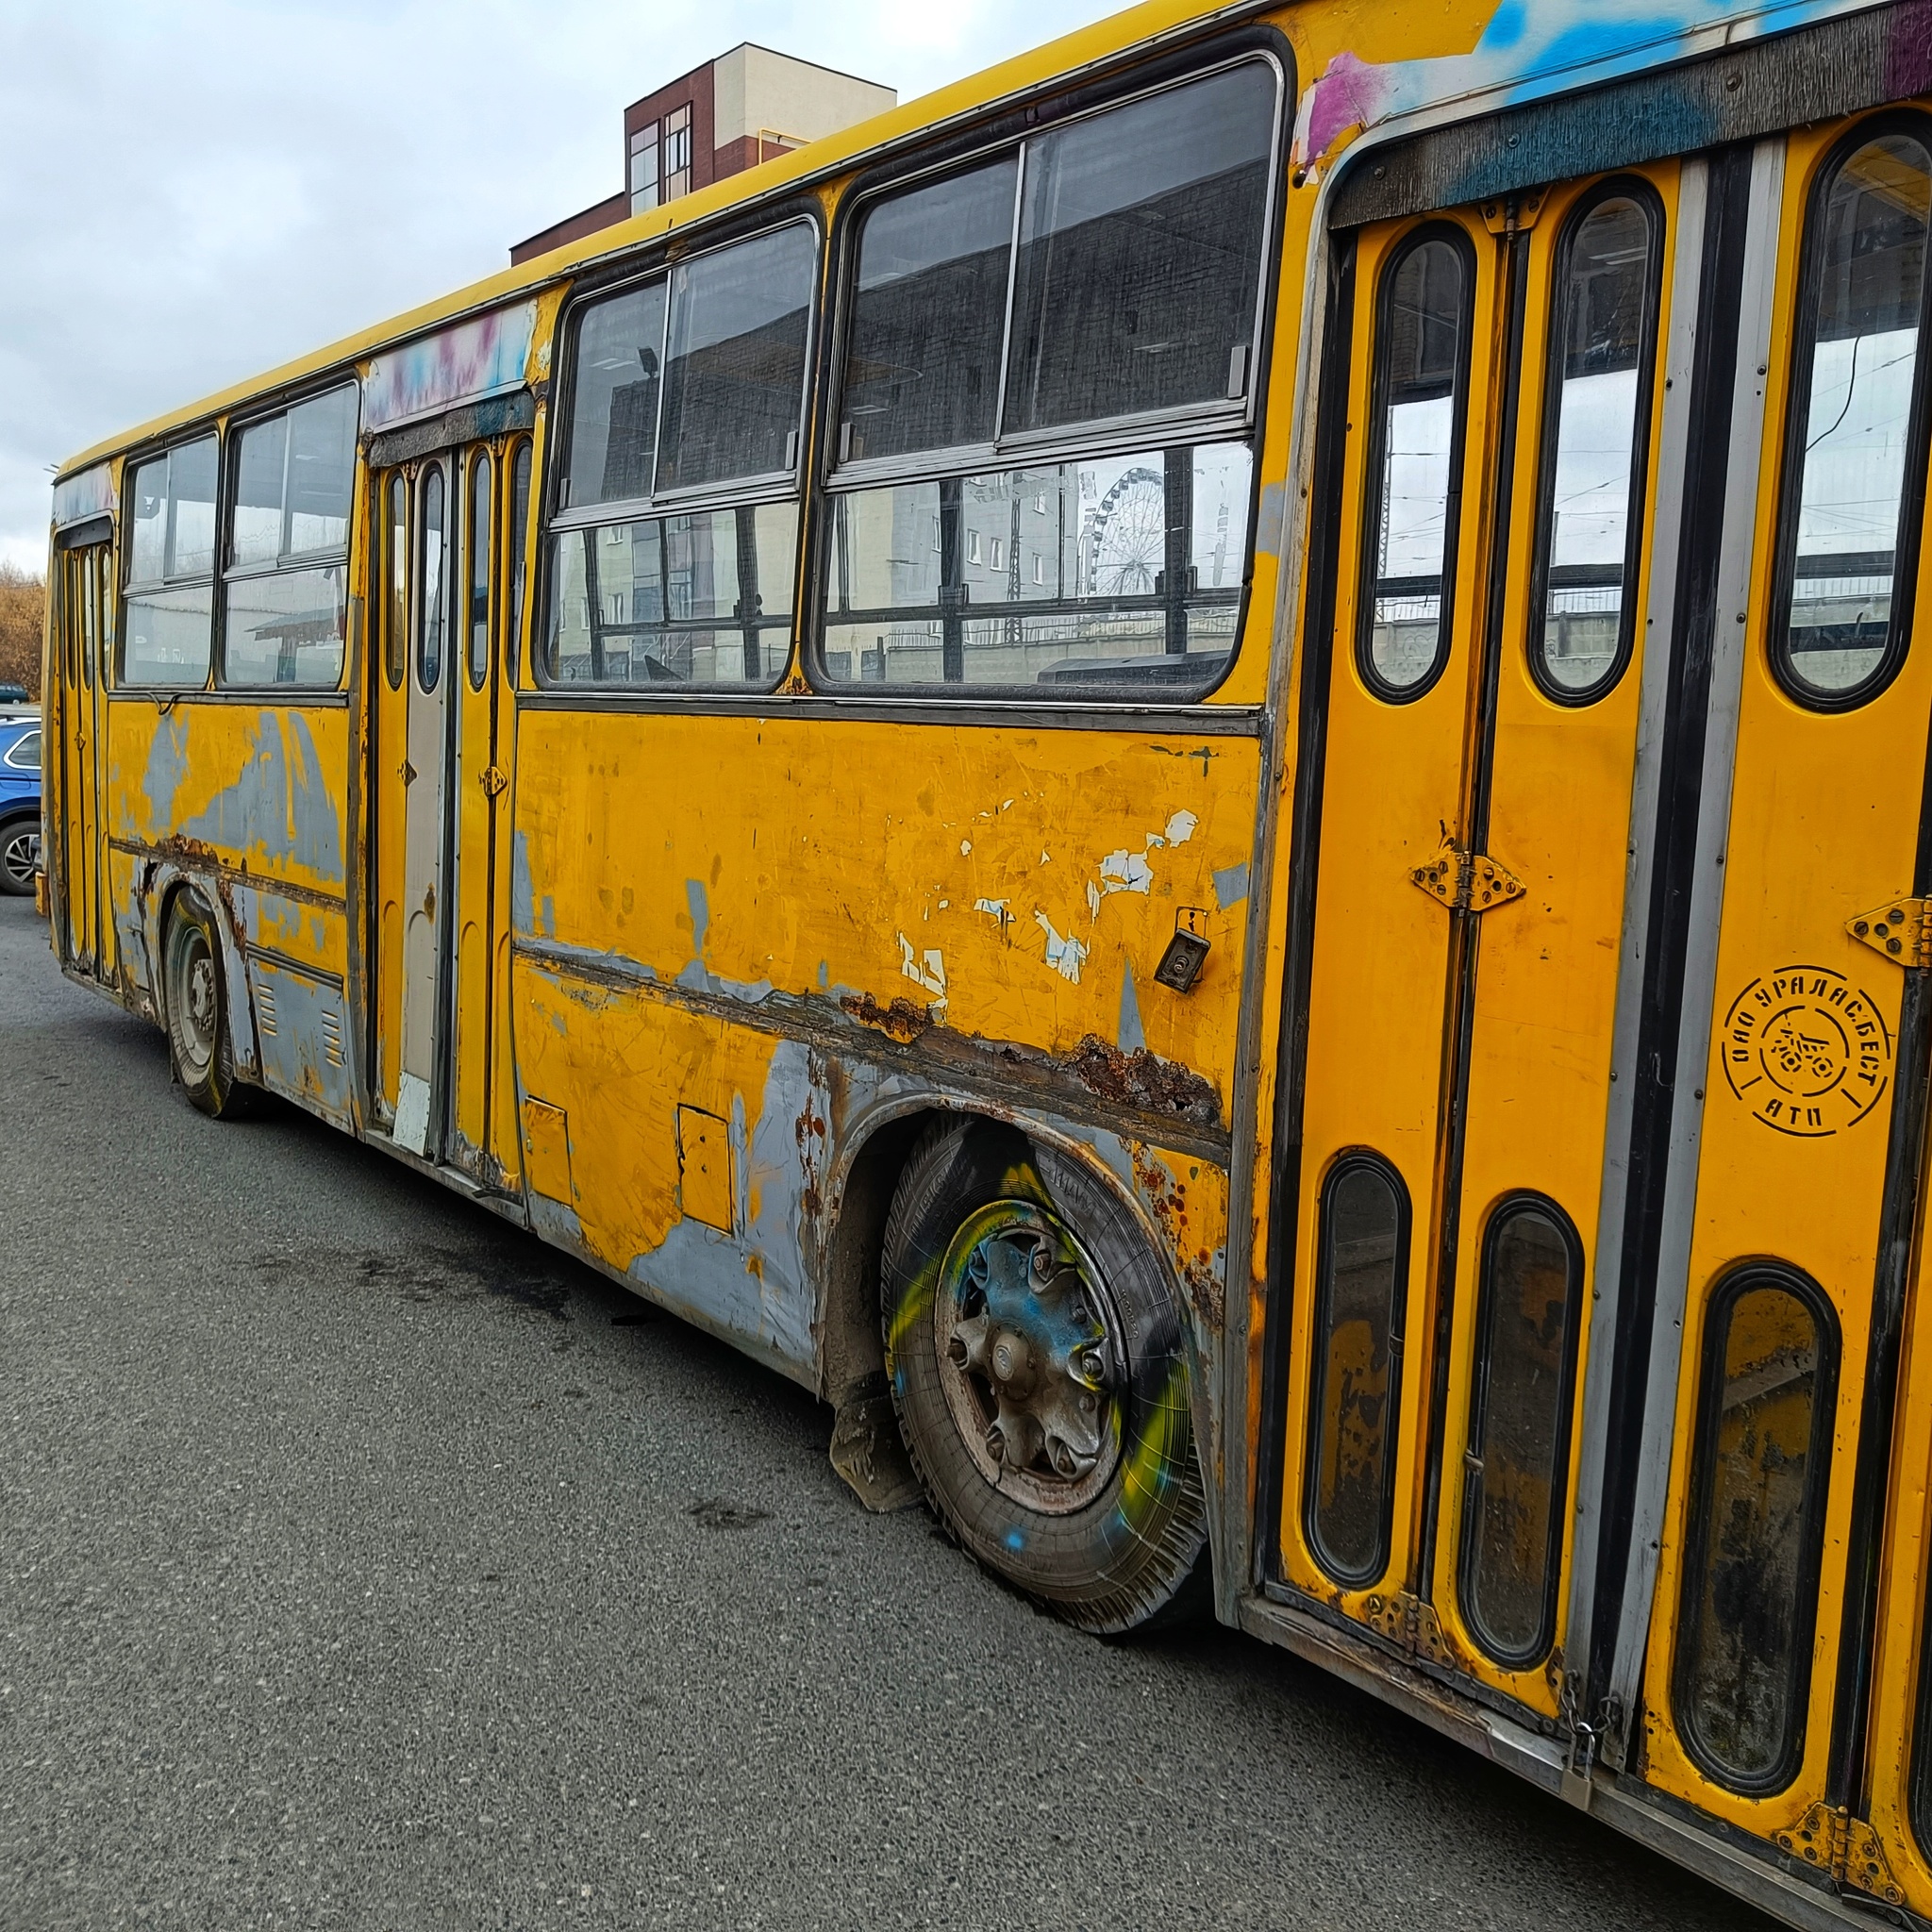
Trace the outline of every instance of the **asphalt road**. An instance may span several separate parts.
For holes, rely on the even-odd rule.
[[[1294,1658],[1220,1629],[1108,1645],[1061,1628],[976,1573],[917,1511],[869,1517],[828,1466],[829,1413],[803,1392],[293,1108],[229,1126],[204,1121],[172,1087],[160,1035],[60,978],[27,902],[0,899],[0,1918],[1,1929],[796,1926],[1554,1928],[1769,1932],[1770,1922]]]

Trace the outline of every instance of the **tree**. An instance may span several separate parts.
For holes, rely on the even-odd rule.
[[[40,691],[45,598],[44,578],[0,558],[0,683],[24,685],[31,697],[38,697]]]

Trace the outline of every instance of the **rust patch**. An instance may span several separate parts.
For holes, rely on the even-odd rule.
[[[818,1049],[808,1051],[808,1086],[804,1105],[794,1124],[802,1185],[800,1199],[802,1219],[807,1225],[805,1246],[809,1253],[824,1209],[823,1183],[829,1157],[829,1123],[825,1109],[820,1106],[818,1096],[827,1087],[825,1058]]]
[[[1220,1118],[1219,1098],[1211,1083],[1192,1069],[1157,1056],[1144,1047],[1128,1053],[1092,1034],[1086,1035],[1064,1064],[1100,1097],[1153,1113],[1164,1114],[1202,1126],[1217,1125]]]
[[[1217,1331],[1224,1325],[1224,1297],[1210,1250],[1203,1245],[1191,1224],[1187,1183],[1177,1178],[1141,1143],[1132,1142],[1129,1148],[1135,1184],[1181,1274],[1187,1294],[1203,1320]]]
[[[889,1007],[882,1008],[870,992],[859,995],[844,995],[840,1002],[841,1008],[859,1023],[885,1032],[891,1038],[904,1043],[909,1043],[930,1030],[933,1024],[928,1012],[903,996],[893,998]]]

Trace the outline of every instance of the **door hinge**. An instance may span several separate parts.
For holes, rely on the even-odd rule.
[[[1900,898],[1846,923],[1850,935],[1906,969],[1916,970],[1932,966],[1932,899]]]
[[[1453,910],[1483,913],[1524,894],[1525,887],[1491,857],[1461,847],[1446,837],[1433,858],[1410,871],[1411,882]]]
[[[491,764],[480,774],[479,782],[486,794],[493,798],[499,795],[507,789],[508,782],[507,775],[497,765]]]
[[[412,783],[418,774],[416,769],[407,757],[397,771],[405,788]]]
[[[1432,1605],[1406,1591],[1387,1595],[1370,1594],[1364,1607],[1364,1619],[1369,1627],[1402,1649],[1405,1655],[1414,1659],[1451,1668],[1458,1668],[1458,1660]]]
[[[1828,1873],[1835,1883],[1892,1905],[1903,1905],[1906,1896],[1891,1873],[1882,1841],[1869,1822],[1851,1816],[1847,1807],[1832,1807],[1822,1801],[1812,1804],[1794,1826],[1774,1834],[1777,1846],[1812,1868]]]

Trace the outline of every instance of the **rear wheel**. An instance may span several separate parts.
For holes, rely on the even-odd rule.
[[[929,1500],[956,1539],[983,1565],[1075,1624],[1105,1634],[1128,1630],[1173,1608],[1204,1558],[1207,1507],[1192,1439],[1184,1333],[1165,1269],[1123,1205],[1086,1170],[1001,1124],[972,1120],[939,1124],[919,1141],[896,1190],[884,1244],[882,1283],[888,1375],[909,1454]]]
[[[164,995],[167,1031],[175,1075],[193,1106],[212,1118],[228,1118],[243,1110],[247,1091],[235,1075],[218,930],[212,914],[192,887],[178,893],[171,906],[164,945]]]
[[[40,862],[41,828],[38,818],[17,818],[0,826],[0,894],[19,896],[32,894],[34,876]]]

